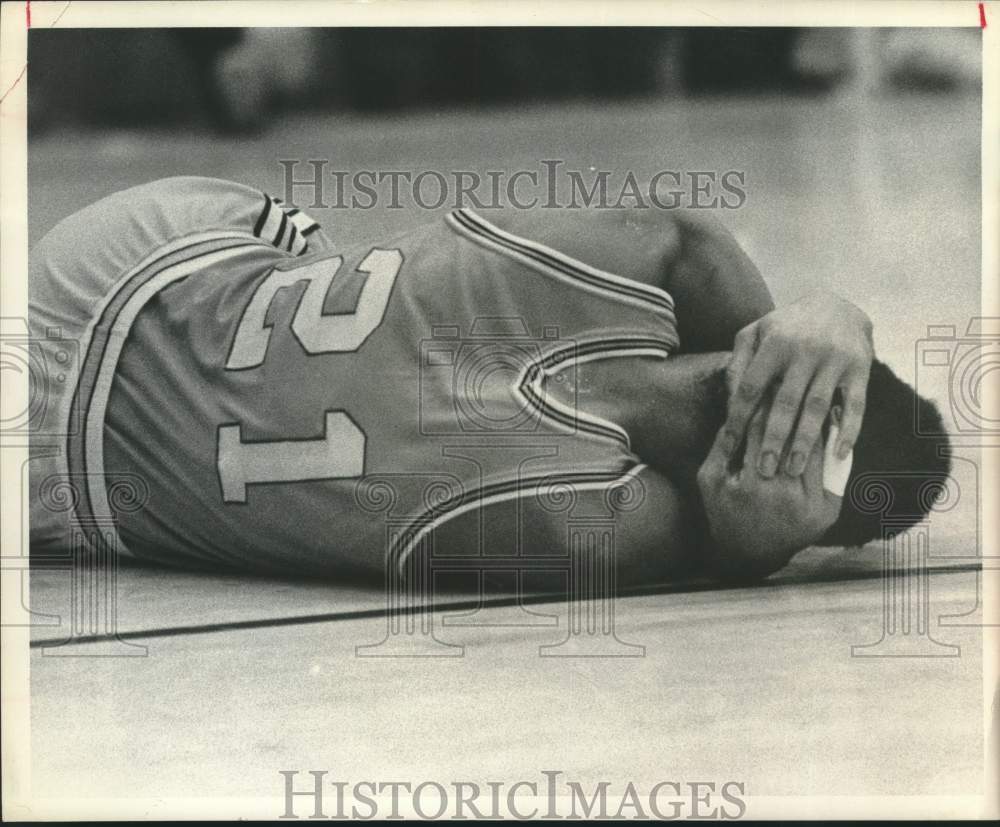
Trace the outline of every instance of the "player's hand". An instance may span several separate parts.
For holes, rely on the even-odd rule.
[[[865,409],[867,383],[874,354],[871,321],[862,310],[842,298],[825,291],[776,310],[742,329],[736,338],[733,354],[727,373],[730,395],[724,446],[731,455],[742,442],[747,426],[769,388],[775,391],[760,452],[747,460],[766,479],[781,471],[792,476],[801,476],[818,440],[836,391],[840,389],[843,418],[836,455],[846,459],[859,434]]]
[[[814,443],[802,474],[795,476],[780,474],[773,478],[762,478],[750,462],[759,451],[765,438],[766,406],[762,406],[751,418],[744,456],[733,463],[724,448],[725,433],[720,429],[712,448],[696,476],[712,542],[708,551],[710,566],[716,574],[728,578],[762,577],[783,567],[795,553],[819,540],[840,514],[842,498],[824,490],[822,482],[823,451],[821,439]]]

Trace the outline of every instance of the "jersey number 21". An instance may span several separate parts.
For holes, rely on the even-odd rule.
[[[323,315],[324,300],[344,261],[340,256],[318,260],[297,268],[273,270],[257,287],[237,327],[226,364],[227,370],[244,370],[260,366],[265,360],[272,331],[265,321],[269,308],[278,291],[304,281],[308,283],[291,322],[292,332],[308,354],[355,352],[383,321],[390,294],[403,261],[401,251],[372,249],[356,269],[367,276],[353,313]],[[364,474],[365,435],[343,410],[325,410],[324,434],[318,438],[294,438],[278,441],[244,442],[240,423],[220,425],[217,438],[217,466],[224,502],[246,503],[246,484],[286,482],[358,477]]]

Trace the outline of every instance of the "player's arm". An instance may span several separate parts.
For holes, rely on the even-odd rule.
[[[870,322],[863,312],[841,297],[827,293],[810,296],[778,310],[760,273],[731,233],[707,211],[636,209],[580,211],[510,211],[493,219],[501,226],[545,244],[601,269],[666,289],[673,296],[682,352],[734,351],[729,373],[731,393],[724,444],[730,452],[740,445],[751,417],[770,386],[779,385],[756,466],[763,476],[774,476],[779,465],[792,476],[800,476],[839,388],[844,412],[838,456],[845,458],[859,432],[865,406],[865,391],[873,353]]]
[[[722,428],[697,475],[697,490],[704,517],[702,556],[709,572],[725,580],[759,579],[784,567],[797,552],[817,542],[838,517],[842,498],[824,489],[822,478],[823,452],[818,442],[813,448],[803,473],[799,476],[779,475],[772,479],[761,477],[753,463],[765,434],[766,408],[765,404],[751,418],[744,455],[734,462],[722,448],[723,432]]]
[[[749,424],[769,389],[776,389],[758,454],[747,459],[765,479],[780,472],[796,477],[802,475],[832,405],[839,400],[844,413],[837,455],[842,460],[848,455],[861,428],[869,372],[874,355],[871,320],[850,301],[829,292],[814,293],[776,310],[762,277],[730,233],[712,217],[692,210],[675,213],[679,235],[675,261],[668,271],[666,287],[674,297],[682,347],[689,351],[733,350],[727,373],[730,393],[723,447],[730,455],[741,444]]]
[[[605,532],[612,538],[617,581],[623,587],[646,585],[670,581],[694,571],[700,542],[692,516],[696,506],[666,475],[644,465],[634,478],[619,490],[575,490],[571,512],[553,505],[565,503],[566,490],[556,490],[552,499],[530,495],[463,513],[434,530],[435,554],[446,555],[459,548],[465,559],[477,548],[484,557],[523,557],[536,560],[552,557],[553,565],[549,572],[534,571],[524,579],[526,589],[557,590],[566,589],[566,576],[558,563],[566,561],[573,524],[582,525],[587,532]]]
[[[673,296],[682,351],[694,353],[732,350],[736,336],[744,328],[774,310],[773,299],[760,272],[727,228],[705,211],[679,210],[666,214],[674,224],[675,241],[668,253],[668,261],[663,269],[661,286]]]
[[[704,210],[664,210],[651,208],[622,210],[513,210],[489,216],[501,228],[553,248],[600,269],[668,291],[674,300],[682,350],[686,352],[731,351],[736,335],[742,328],[773,310],[775,305],[760,273],[729,231]]]

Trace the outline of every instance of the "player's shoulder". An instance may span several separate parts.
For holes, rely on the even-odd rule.
[[[260,205],[265,195],[262,191],[235,181],[199,176],[174,176],[154,180],[114,191],[80,210],[77,215],[91,213],[106,213],[126,208],[134,212],[152,207],[168,213],[172,207],[187,211],[197,211],[201,204],[213,204],[216,212],[224,212],[228,206],[256,203]]]
[[[611,237],[646,235],[662,240],[678,237],[683,227],[692,220],[678,211],[648,207],[553,209],[540,207],[524,210],[501,210],[489,216],[489,220],[503,230],[524,236],[559,237],[586,236],[596,240]]]
[[[260,191],[248,185],[231,180],[211,177],[190,175],[182,175],[160,178],[117,191],[117,195],[123,197],[168,197],[172,195],[189,195],[200,192],[215,194],[230,194],[248,196],[259,196]]]
[[[198,176],[175,176],[155,180],[122,191],[113,196],[120,203],[126,205],[135,215],[151,211],[168,222],[189,225],[198,229],[230,227],[249,228],[260,236],[270,214],[274,211],[275,226],[292,208],[283,205],[282,200],[267,193],[262,189],[231,180]]]
[[[182,237],[213,232],[234,233],[261,241],[294,255],[313,250],[332,248],[332,242],[309,215],[258,188],[234,181],[200,176],[177,176],[159,179],[117,191],[87,206],[60,222],[38,245],[42,252],[53,246],[75,246],[81,239],[112,239],[130,236],[142,247],[168,244]]]

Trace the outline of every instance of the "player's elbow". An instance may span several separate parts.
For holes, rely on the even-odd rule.
[[[787,547],[770,543],[760,543],[748,542],[745,538],[738,542],[720,540],[710,536],[706,542],[704,558],[708,572],[713,577],[724,582],[737,583],[746,583],[760,581],[783,568],[800,549]]]

